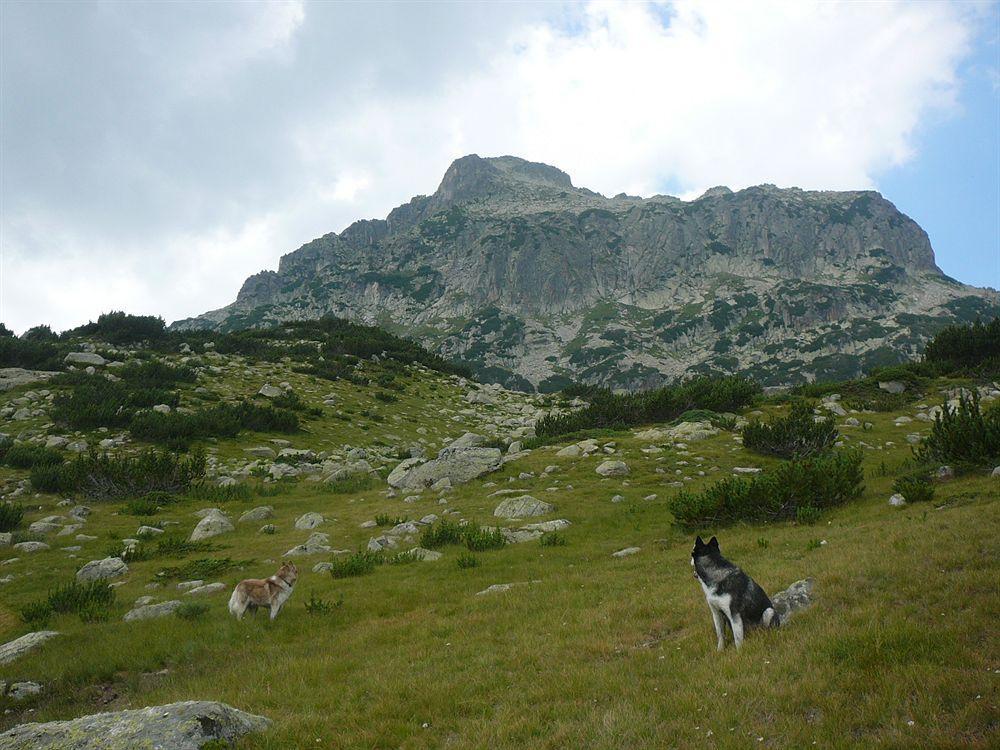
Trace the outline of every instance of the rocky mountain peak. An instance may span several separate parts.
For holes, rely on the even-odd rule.
[[[233,305],[175,325],[182,328],[239,328],[332,315],[384,326],[394,333],[413,336],[441,354],[471,362],[481,378],[517,387],[552,390],[577,380],[635,389],[702,372],[748,372],[769,384],[856,376],[863,368],[911,357],[925,339],[945,324],[1000,312],[998,293],[964,286],[939,272],[927,233],[886,199],[873,191],[813,191],[762,184],[734,192],[719,185],[692,202],[666,196],[609,198],[572,184],[569,175],[554,167],[511,156],[484,158],[474,154],[453,161],[433,195],[416,197],[381,220],[358,221],[339,234],[327,234],[282,257],[277,272],[264,272],[248,279]]]
[[[511,156],[484,158],[473,153],[455,160],[447,170],[434,196],[436,203],[455,203],[491,197],[506,193],[517,192],[519,188],[546,187],[565,191],[574,189],[569,175],[555,167]]]

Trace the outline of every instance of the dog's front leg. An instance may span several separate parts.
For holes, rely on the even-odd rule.
[[[720,651],[724,650],[725,646],[725,630],[722,612],[714,607],[710,606],[710,610],[712,614],[715,629],[717,637],[717,650]]]
[[[734,638],[734,642],[737,649],[741,648],[744,638],[744,628],[742,618],[739,614],[736,614],[731,617],[730,623],[732,628]]]

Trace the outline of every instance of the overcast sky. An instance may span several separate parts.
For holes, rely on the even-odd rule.
[[[114,309],[179,319],[230,303],[243,280],[315,236],[342,229],[357,218],[380,217],[415,194],[431,193],[451,160],[467,153],[513,154],[559,166],[578,184],[611,195],[669,193],[689,198],[718,183],[737,189],[765,182],[811,189],[877,188],[927,229],[942,269],[964,282],[1000,287],[998,10],[995,3],[763,2],[589,3],[55,2],[0,1],[0,147],[0,320],[18,332],[44,321],[60,331]]]

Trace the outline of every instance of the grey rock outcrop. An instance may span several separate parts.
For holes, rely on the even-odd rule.
[[[172,600],[160,603],[143,605],[130,610],[123,616],[123,620],[127,622],[165,617],[175,612],[182,606],[182,602],[178,600]]]
[[[812,594],[814,586],[814,579],[808,578],[793,583],[786,589],[771,596],[772,605],[780,617],[783,624],[793,615],[811,606],[814,600]]]
[[[135,750],[140,747],[161,750],[197,750],[212,741],[229,744],[250,733],[263,731],[271,724],[267,718],[244,712],[222,703],[211,701],[186,701],[166,705],[116,712],[94,714],[70,720],[18,725],[0,735],[0,748],[7,750]]]
[[[464,483],[495,470],[499,468],[502,462],[502,453],[498,448],[446,448],[440,451],[436,459],[424,462],[420,459],[406,459],[396,466],[387,479],[389,485],[397,489],[422,489],[433,485],[443,479],[448,479],[452,485]]]
[[[197,541],[209,538],[225,533],[231,532],[235,529],[232,523],[221,511],[213,508],[211,512],[203,516],[190,535],[190,541]]]
[[[100,580],[107,580],[126,575],[129,571],[127,564],[121,558],[115,557],[109,557],[99,560],[90,561],[77,571],[76,576],[77,581],[86,582]]]
[[[555,506],[537,499],[530,495],[508,498],[501,502],[494,510],[494,517],[511,519],[516,518],[525,518],[544,515],[551,513],[555,510]]]
[[[48,640],[59,635],[57,631],[36,631],[25,635],[4,644],[0,646],[0,665],[10,663],[32,650],[40,646]]]

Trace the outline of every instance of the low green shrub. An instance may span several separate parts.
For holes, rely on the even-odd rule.
[[[802,458],[822,453],[831,449],[839,437],[833,418],[826,418],[819,421],[814,420],[812,409],[806,402],[792,403],[789,415],[774,418],[765,424],[754,419],[742,429],[743,444],[747,449],[760,454],[777,456],[783,458]]]
[[[382,561],[382,557],[379,553],[368,550],[361,550],[350,555],[332,559],[331,564],[330,575],[336,579],[360,576],[372,573]]]
[[[323,486],[329,492],[333,494],[350,494],[363,492],[375,488],[380,484],[377,476],[369,473],[354,473],[342,477],[325,482]]]
[[[253,560],[234,560],[230,558],[199,558],[180,565],[165,568],[157,573],[157,577],[165,579],[184,580],[206,579],[217,576],[232,569],[251,564]]]
[[[0,502],[0,532],[10,532],[17,528],[23,519],[24,513],[23,507],[9,502]]]
[[[475,523],[460,525],[446,518],[425,528],[421,533],[420,546],[429,549],[434,549],[453,544],[462,544],[472,551],[484,551],[502,548],[506,545],[506,539],[500,529],[487,530]]]
[[[52,466],[63,462],[63,456],[59,451],[36,444],[22,442],[13,444],[7,449],[3,458],[3,462],[12,468],[25,469],[30,469],[36,466]]]
[[[136,411],[128,425],[133,436],[138,439],[163,445],[184,451],[193,441],[210,437],[234,437],[242,431],[292,433],[299,430],[298,417],[291,411],[270,406],[262,406],[244,401],[237,404],[222,403],[189,413],[173,411],[166,413],[144,410]]]
[[[474,555],[470,553],[461,553],[456,560],[457,567],[461,569],[468,569],[478,567],[480,564],[480,560]]]
[[[45,624],[53,614],[75,613],[85,622],[103,621],[108,619],[116,598],[115,590],[103,581],[80,582],[72,581],[54,589],[48,593],[45,599],[34,602],[22,608],[21,615],[25,622],[34,626]]]
[[[205,474],[205,456],[199,452],[184,458],[167,452],[148,450],[132,455],[112,455],[93,452],[79,455],[76,459],[62,464],[35,466],[31,471],[31,481],[37,491],[63,494],[79,492],[96,499],[144,496],[152,492],[182,493]]]
[[[391,516],[387,514],[377,514],[374,519],[378,527],[391,527],[399,524],[404,523],[408,520],[408,517]]]
[[[896,479],[893,484],[893,490],[904,497],[908,503],[929,502],[933,500],[935,493],[935,489],[930,479],[929,470],[917,470]]]
[[[691,410],[702,409],[714,412],[731,412],[750,404],[760,393],[760,385],[753,380],[739,376],[717,378],[700,377],[651,391],[617,394],[607,389],[595,389],[589,392],[589,406],[571,413],[543,417],[536,425],[537,438],[551,438],[583,430],[602,428],[622,429],[645,423],[670,421]]]
[[[202,619],[209,611],[209,605],[203,602],[191,601],[182,603],[173,613],[180,619],[191,621]]]
[[[554,531],[552,532],[544,533],[539,540],[541,546],[567,546],[567,541],[566,537],[558,532]]]
[[[342,594],[334,601],[330,601],[316,595],[315,592],[310,591],[309,597],[304,604],[307,613],[311,615],[327,615],[332,614],[335,610],[343,605],[344,599]]]
[[[1000,462],[1000,407],[996,406],[982,411],[978,393],[974,391],[970,397],[962,396],[956,409],[944,404],[941,413],[936,416],[931,431],[914,450],[917,459],[924,463],[949,463],[964,468],[993,467]]]
[[[176,496],[165,492],[152,492],[141,497],[128,500],[123,506],[121,512],[130,515],[141,516],[146,517],[154,515],[159,512],[161,508],[177,501]]]
[[[744,521],[758,523],[796,519],[801,508],[813,508],[819,511],[844,503],[859,496],[863,489],[862,457],[859,451],[833,451],[817,457],[789,461],[756,476],[726,478],[700,492],[682,490],[670,500],[669,507],[678,523],[688,529],[716,527]]]

